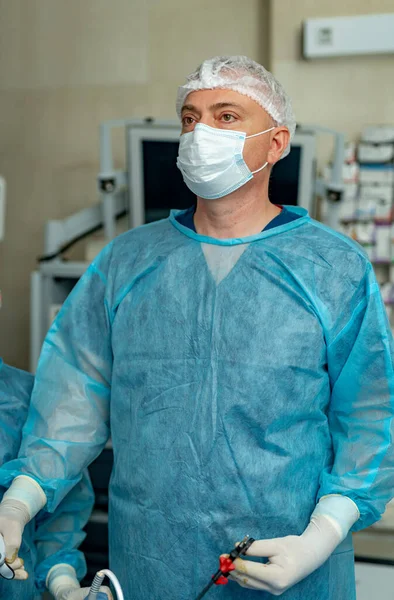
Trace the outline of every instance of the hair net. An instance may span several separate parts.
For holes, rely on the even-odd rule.
[[[290,133],[290,143],[294,135],[296,127],[296,122],[290,99],[282,86],[271,73],[261,65],[245,56],[223,56],[206,60],[193,73],[188,76],[185,84],[178,89],[176,108],[178,116],[181,117],[181,110],[188,95],[194,91],[206,89],[229,89],[240,93],[249,97],[259,104],[272,118],[277,125],[286,126]],[[285,157],[290,151],[290,144],[289,144],[281,158]]]

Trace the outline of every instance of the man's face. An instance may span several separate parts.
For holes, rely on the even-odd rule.
[[[182,133],[187,133],[193,131],[196,124],[201,123],[219,129],[242,131],[249,135],[262,132],[275,126],[274,130],[263,135],[246,140],[243,153],[245,161],[251,171],[257,170],[266,162],[273,164],[279,159],[288,141],[288,129],[281,127],[276,127],[272,119],[264,109],[252,99],[235,91],[222,89],[215,90],[203,90],[190,93],[186,99],[182,112]]]

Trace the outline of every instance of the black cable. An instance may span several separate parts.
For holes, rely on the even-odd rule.
[[[103,228],[103,224],[101,223],[98,225],[93,227],[89,230],[78,236],[74,238],[68,242],[55,252],[51,254],[41,256],[37,258],[37,262],[45,262],[50,261],[56,258],[61,255],[72,247],[78,242],[84,239],[90,235],[98,231]],[[127,214],[126,209],[120,213],[116,215],[115,219],[117,220]]]

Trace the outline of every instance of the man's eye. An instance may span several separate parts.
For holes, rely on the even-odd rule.
[[[233,122],[234,119],[235,121],[235,117],[233,115],[229,114],[224,114],[222,117],[223,120],[227,123]]]
[[[183,118],[183,124],[187,126],[192,125],[194,121],[194,119],[192,117],[188,116]]]

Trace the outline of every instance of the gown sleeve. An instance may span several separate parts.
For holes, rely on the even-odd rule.
[[[109,436],[109,422],[112,364],[111,331],[112,315],[110,306],[108,277],[112,250],[111,243],[101,253],[88,269],[67,299],[45,339],[38,367],[27,420],[18,457],[2,466],[0,470],[0,485],[8,487],[14,478],[20,475],[30,476],[38,482],[47,496],[46,510],[52,512],[81,479],[83,471],[100,454]]]
[[[342,313],[352,310],[344,325],[329,342],[327,350],[328,369],[331,386],[331,398],[328,416],[334,451],[334,463],[322,473],[320,485],[319,498],[328,494],[340,494],[351,498],[359,507],[360,517],[353,527],[354,532],[367,527],[380,519],[386,505],[394,495],[394,405],[393,338],[380,292],[372,267],[369,263],[357,293],[357,303],[351,302],[342,308]]]

